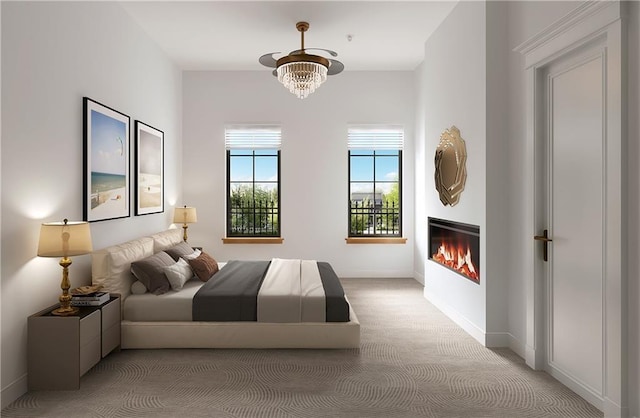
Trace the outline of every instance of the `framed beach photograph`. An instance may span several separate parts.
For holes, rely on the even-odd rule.
[[[164,212],[164,132],[137,120],[135,122],[136,165],[135,194],[135,215],[142,215]]]
[[[130,179],[129,175],[130,159],[130,120],[129,116],[84,96],[83,101],[84,174],[84,220],[90,222],[121,218],[130,216]]]

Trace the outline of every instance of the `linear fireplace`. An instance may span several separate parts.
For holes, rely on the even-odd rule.
[[[480,226],[473,225],[429,217],[428,219],[429,259],[444,266],[469,279],[476,283],[480,284]]]

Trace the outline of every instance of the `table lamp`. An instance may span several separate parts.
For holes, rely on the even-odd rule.
[[[63,222],[43,223],[41,226],[38,250],[37,255],[43,257],[62,257],[59,263],[63,270],[61,286],[62,293],[59,298],[60,306],[52,312],[53,315],[64,316],[74,315],[78,312],[78,308],[70,306],[72,297],[69,293],[70,283],[68,276],[68,268],[72,263],[69,257],[79,255],[90,253],[92,248],[90,229],[88,222],[70,222],[65,218]]]
[[[187,239],[187,233],[188,223],[197,223],[197,215],[195,207],[189,207],[185,206],[181,208],[175,208],[174,215],[173,223],[182,223],[183,225],[182,227],[184,231],[183,238],[186,243]]]

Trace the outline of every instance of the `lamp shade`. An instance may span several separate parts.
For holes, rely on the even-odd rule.
[[[88,222],[68,222],[65,218],[64,222],[43,223],[41,226],[38,250],[37,255],[43,257],[66,257],[86,254],[92,252],[92,244],[91,240],[90,227]]]
[[[196,208],[185,206],[181,208],[175,208],[174,215],[174,223],[181,223],[185,224],[192,223],[197,223],[197,217]]]

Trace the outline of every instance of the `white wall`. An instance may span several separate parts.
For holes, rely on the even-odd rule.
[[[267,71],[254,72],[184,72],[184,204],[195,206],[198,211],[198,223],[189,227],[189,241],[194,245],[202,246],[218,260],[282,257],[307,258],[329,261],[340,277],[413,277],[413,139],[414,115],[413,76],[411,72],[346,72],[329,78],[326,83],[306,99],[300,100],[291,94]],[[282,128],[281,175],[282,227],[283,244],[222,244],[221,240],[225,235],[226,156],[224,146],[224,128],[226,123],[278,122]],[[383,123],[404,125],[405,129],[405,144],[403,174],[403,234],[408,240],[407,244],[346,244],[348,189],[347,127],[349,123]]]
[[[0,99],[0,238],[2,236],[2,221],[1,223],[2,215],[2,168],[2,100]],[[2,375],[2,347],[0,343],[0,380]],[[2,299],[2,271],[0,267],[0,302]],[[2,402],[1,379],[0,382],[0,410],[4,405]],[[2,70],[2,55],[0,52],[0,79],[1,81]],[[0,307],[0,332],[1,334],[2,314],[2,310]],[[0,5],[0,24],[2,21],[2,8]],[[2,84],[0,81],[0,98],[2,98]],[[2,32],[0,29],[0,45],[2,45]],[[0,239],[0,254],[2,254],[2,240]]]
[[[507,317],[508,261],[506,255],[509,251],[506,228],[509,209],[506,188],[509,181],[508,171],[507,100],[507,2],[460,2],[425,44],[425,59],[418,71],[416,83],[418,90],[416,125],[419,132],[416,147],[416,173],[420,173],[425,180],[417,179],[416,184],[422,184],[415,194],[418,206],[424,202],[424,209],[416,207],[417,236],[425,241],[416,240],[416,251],[424,265],[425,296],[477,339],[488,346],[507,346],[510,342]],[[427,259],[426,216],[442,218],[480,226],[480,284],[475,284]],[[433,157],[441,132],[453,125],[459,128],[467,146],[467,182],[459,203],[453,207],[442,205],[433,185]]]
[[[628,250],[628,296],[629,314],[627,319],[628,323],[629,383],[629,406],[630,416],[640,417],[640,256],[640,198],[640,125],[639,121],[640,109],[640,2],[628,2],[628,9],[629,24],[628,29],[629,40],[628,47],[628,106],[628,179]]]
[[[505,81],[508,77],[507,64],[507,2],[494,1],[486,3],[486,115],[487,119],[486,146],[486,226],[484,230],[486,238],[484,275],[486,288],[486,345],[491,346],[508,346],[512,337],[507,333],[508,325],[508,259],[505,255],[509,252],[506,227],[509,214],[508,196],[505,192],[510,182],[508,171],[508,142],[507,129],[508,119],[504,117],[508,112],[507,101],[508,91]]]
[[[486,93],[486,40],[485,4],[481,2],[460,2],[425,44],[425,60],[420,68],[422,105],[417,114],[417,125],[424,125],[424,142],[426,189],[425,201],[426,215],[480,226],[480,284],[475,283],[429,260],[425,253],[425,296],[477,339],[484,342],[486,327],[486,290],[488,280],[486,258],[486,136],[487,132]],[[467,182],[457,206],[443,206],[433,185],[433,158],[441,133],[453,125],[457,127],[466,143],[467,153]]]
[[[429,154],[425,148],[426,144],[425,134],[426,128],[426,95],[422,93],[426,90],[424,73],[425,61],[423,61],[414,73],[415,99],[415,139],[414,144],[415,188],[414,198],[415,202],[415,235],[414,258],[414,278],[424,285],[425,281],[425,264],[428,257],[428,220],[426,198],[435,188],[433,180],[434,169],[433,162],[433,154]]]
[[[2,2],[2,154],[1,159],[2,221],[1,226],[2,256],[1,271],[2,305],[2,407],[26,392],[27,316],[55,303],[60,292],[61,269],[57,260],[35,257],[41,221],[81,220],[83,204],[82,181],[83,171],[82,97],[87,96],[129,115],[132,121],[138,119],[165,131],[165,213],[138,217],[133,217],[90,224],[95,249],[165,229],[171,224],[172,206],[179,197],[181,180],[181,73],[117,3],[102,2]],[[90,283],[90,256],[74,257],[69,276],[73,287]]]
[[[508,9],[508,104],[509,112],[507,116],[509,137],[508,146],[509,181],[507,191],[509,196],[508,241],[511,250],[509,255],[508,310],[509,333],[513,338],[512,345],[522,357],[526,338],[525,295],[525,271],[527,256],[522,244],[522,238],[527,232],[525,214],[532,200],[524,194],[526,157],[526,101],[524,61],[523,55],[512,50],[576,7],[579,3],[570,1],[564,2],[549,2],[523,1],[521,2],[509,2]]]

